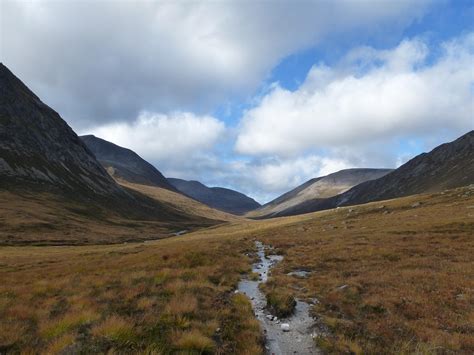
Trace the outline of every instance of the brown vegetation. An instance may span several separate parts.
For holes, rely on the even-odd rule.
[[[80,203],[55,194],[43,192],[19,192],[0,191],[0,245],[67,245],[104,244],[141,241],[158,239],[168,237],[181,230],[186,230],[190,231],[220,224],[228,220],[224,213],[215,212],[211,209],[193,207],[192,199],[188,199],[189,207],[185,207],[185,201],[170,205],[165,199],[161,200],[157,199],[164,211],[176,211],[189,219],[173,220],[145,220],[130,216],[123,216],[98,206],[91,202],[90,204]],[[213,219],[214,216],[221,219]]]
[[[113,350],[123,352],[149,352],[194,351],[198,353],[221,353],[244,352],[250,349],[260,349],[260,332],[247,299],[232,292],[243,273],[249,271],[249,263],[243,255],[247,243],[229,240],[225,243],[215,240],[179,237],[160,241],[126,245],[65,247],[2,247],[0,257],[0,349],[13,352],[33,350],[53,353],[74,349],[92,353]]]
[[[162,353],[177,351],[203,353],[262,353],[260,327],[245,296],[232,293],[242,273],[250,272],[251,258],[243,256],[254,248],[253,239],[272,245],[285,257],[272,271],[272,275],[264,289],[276,310],[291,311],[292,298],[317,298],[319,302],[311,311],[329,327],[328,336],[317,338],[317,344],[328,352],[381,353],[472,353],[474,349],[474,200],[474,188],[463,188],[432,195],[424,195],[267,221],[242,220],[180,236],[152,242],[90,246],[0,247],[0,350],[13,352],[33,350],[55,353],[65,349],[79,349],[84,352],[104,351]],[[308,278],[289,276],[289,272],[302,269],[310,272]]]
[[[474,347],[474,188],[453,190],[437,195],[422,195],[317,213],[309,220],[279,228],[278,233],[263,231],[255,237],[272,245],[285,254],[284,260],[276,267],[270,280],[271,287],[270,298],[275,292],[303,298],[317,298],[319,302],[312,312],[329,327],[330,337],[318,338],[318,345],[330,352],[379,353],[473,353]],[[309,270],[311,275],[307,278],[289,277],[287,273],[299,269]]]
[[[117,182],[123,186],[137,191],[141,193],[164,203],[168,204],[172,207],[185,212],[189,214],[220,221],[236,221],[242,218],[207,206],[202,203],[178,193],[162,188],[154,186],[143,185],[131,183],[118,179]]]

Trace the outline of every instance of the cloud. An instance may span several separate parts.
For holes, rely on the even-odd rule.
[[[211,167],[211,164],[207,165],[205,170],[201,171],[202,181],[211,186],[221,186],[236,189],[254,198],[258,201],[262,203],[268,202],[277,196],[303,183],[312,178],[329,174],[352,166],[348,162],[336,157],[329,157],[312,154],[294,159],[269,158],[253,160],[241,160],[236,159],[228,161],[219,161],[219,163]]]
[[[285,160],[276,159],[273,161],[252,168],[255,172],[254,176],[257,180],[258,184],[268,192],[283,192],[290,186],[297,186],[306,181],[312,178],[325,175],[350,167],[346,162],[342,160],[314,155],[311,155],[295,159]]]
[[[373,1],[244,2],[240,1],[210,2],[183,2],[141,1],[138,7],[135,2],[119,1],[26,1],[2,0],[0,15],[0,58],[46,102],[59,111],[74,128],[83,128],[103,123],[121,120],[133,121],[141,111],[166,112],[177,110],[199,112],[207,112],[230,96],[250,94],[283,57],[314,45],[329,35],[388,30],[402,28],[422,15],[430,1],[387,1],[375,6]]]
[[[313,66],[302,85],[296,91],[289,91],[276,84],[261,100],[257,106],[247,111],[244,115],[235,149],[240,153],[255,155],[268,155],[291,156],[313,149],[334,149],[350,146],[362,145],[369,141],[382,141],[387,138],[421,135],[449,130],[459,133],[472,129],[474,118],[474,73],[472,65],[474,61],[474,34],[470,33],[434,48],[419,39],[404,40],[392,50],[377,50],[369,47],[355,49],[333,67],[317,64]]]
[[[144,112],[133,123],[113,123],[100,126],[87,133],[91,133],[99,137],[130,149],[136,152],[144,158],[153,161],[169,162],[191,157],[211,149],[225,132],[225,124],[211,116],[199,116],[186,112],[175,112],[168,115]]]

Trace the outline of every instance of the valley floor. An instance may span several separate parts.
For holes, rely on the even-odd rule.
[[[272,275],[263,288],[273,312],[280,314],[291,312],[294,298],[319,300],[311,311],[315,317],[327,326],[327,336],[315,338],[315,345],[326,352],[383,353],[473,353],[474,346],[474,190],[472,186],[439,194],[415,196],[299,216],[261,221],[241,220],[172,238],[149,242],[107,245],[61,246],[0,246],[0,352],[44,352],[57,353],[64,350],[91,353],[108,351],[150,353],[233,353],[256,354],[263,352],[263,337],[248,300],[244,295],[233,293],[240,279],[251,271],[256,240],[272,246],[285,258],[272,269]]]

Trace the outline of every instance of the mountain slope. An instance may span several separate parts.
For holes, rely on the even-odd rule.
[[[297,209],[309,201],[324,199],[334,196],[346,191],[352,187],[366,181],[376,179],[392,171],[391,169],[346,169],[329,175],[312,179],[272,201],[264,205],[260,208],[247,214],[247,216],[253,218],[270,217],[281,214],[284,211],[288,212],[293,209]]]
[[[190,181],[174,178],[168,178],[168,181],[176,187],[181,192],[213,208],[230,213],[240,215],[259,207],[260,207],[260,204],[251,198],[239,192],[229,189],[218,187],[208,187],[197,181]]]
[[[106,195],[122,194],[121,190],[114,182],[83,143],[66,123],[56,112],[46,105],[2,64],[0,64],[0,180],[3,186],[10,184],[18,185],[27,184],[33,184],[46,185],[72,191],[79,189],[83,192]]]
[[[136,184],[121,180],[119,184],[127,188],[134,190],[159,201],[190,214],[216,220],[232,222],[230,221],[237,221],[241,219],[241,217],[212,208],[198,201],[179,192],[171,191],[167,189],[154,186]]]
[[[133,190],[120,187],[109,175],[86,146],[59,115],[44,103],[4,66],[0,63],[0,203],[0,243],[37,240],[51,237],[58,243],[72,243],[92,241],[97,234],[101,242],[117,241],[116,235],[127,235],[126,238],[143,239],[165,236],[174,231],[214,225],[220,221],[189,214],[175,206],[160,202]],[[139,234],[140,229],[151,232]],[[123,234],[123,228],[128,228],[128,232]]]
[[[309,201],[295,208],[283,211],[276,215],[293,215],[343,206],[353,205],[407,196],[420,193],[437,192],[447,189],[465,186],[474,183],[474,131],[471,131],[452,142],[443,144],[435,148],[430,153],[422,153],[390,173],[378,179],[365,182],[354,187],[346,192],[328,199]]]
[[[137,184],[154,186],[164,188],[173,191],[177,191],[157,169],[130,149],[124,148],[92,135],[88,135],[80,137],[101,164],[114,178],[122,179],[128,182]]]

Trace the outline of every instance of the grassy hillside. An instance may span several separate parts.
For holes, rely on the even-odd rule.
[[[212,220],[227,221],[237,221],[243,218],[228,213],[211,208],[193,199],[176,192],[171,191],[163,188],[153,186],[130,183],[124,180],[118,179],[120,185],[133,190],[150,197],[156,200],[169,205],[188,214],[207,218]]]
[[[30,244],[41,245],[64,245],[103,244],[140,241],[168,237],[175,232],[213,226],[222,223],[222,220],[216,220],[188,213],[172,205],[157,201],[133,190],[128,190],[129,194],[137,198],[128,205],[114,200],[93,201],[89,202],[82,197],[54,193],[34,191],[26,191],[20,192],[16,189],[9,191],[0,190],[0,245]]]
[[[298,216],[259,221],[240,220],[225,225],[153,242],[90,246],[0,247],[0,350],[14,352],[35,350],[54,352],[62,350],[93,352],[113,350],[120,352],[149,352],[243,353],[256,354],[263,351],[259,329],[247,300],[233,292],[242,273],[250,271],[251,258],[244,255],[254,248],[254,239],[271,244],[285,257],[274,269],[264,292],[275,297],[274,307],[285,307],[285,301],[293,297],[316,298],[320,301],[312,310],[329,328],[329,336],[316,338],[317,345],[329,351],[363,353],[470,353],[474,351],[473,313],[474,292],[474,187],[468,187],[435,194],[421,195]],[[289,272],[301,269],[310,272],[308,279],[288,276]]]
[[[338,195],[361,183],[379,178],[387,174],[393,170],[389,169],[382,169],[354,168],[352,169],[346,169],[324,176],[312,179],[257,209],[246,214],[246,217],[253,218],[269,218],[273,216],[281,216],[294,215],[291,211],[300,207],[311,201],[322,200]]]

